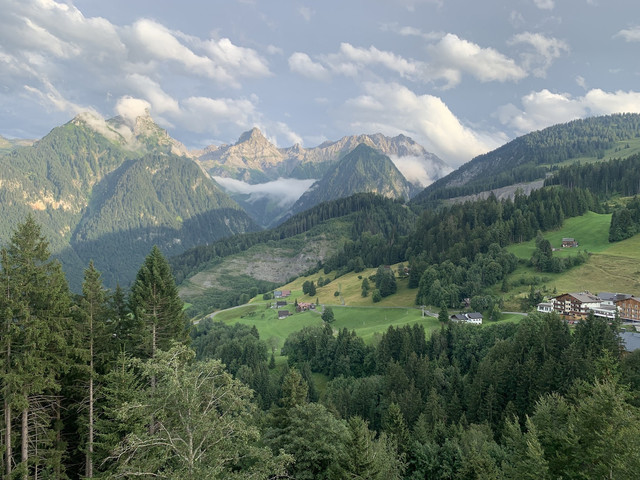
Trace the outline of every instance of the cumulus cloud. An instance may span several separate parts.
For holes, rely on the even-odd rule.
[[[188,98],[181,102],[182,123],[190,130],[198,133],[207,132],[219,135],[224,133],[223,128],[244,129],[251,128],[260,118],[257,110],[255,98],[242,98],[238,99],[228,98],[214,98],[198,96],[188,97]]]
[[[426,83],[444,81],[444,88],[452,88],[460,83],[465,73],[483,82],[496,81],[500,82],[517,81],[527,76],[527,71],[510,58],[492,48],[485,48],[451,33],[445,34],[433,32],[424,33],[413,27],[400,27],[395,24],[386,24],[381,29],[406,36],[410,35],[419,36],[431,42],[426,49],[432,58],[428,61],[406,58],[393,52],[379,49],[374,46],[366,48],[342,42],[337,52],[321,55],[314,61],[306,53],[296,52],[289,59],[290,70],[311,78],[326,80],[330,74],[354,78],[380,70],[395,73],[400,78]],[[553,43],[543,53],[550,57],[554,53]]]
[[[425,187],[429,185],[434,181],[453,170],[448,167],[443,168],[439,165],[436,165],[425,158],[420,156],[390,156],[391,160],[398,169],[409,182]]]
[[[354,76],[365,68],[372,67],[383,67],[398,74],[402,77],[415,78],[417,73],[420,71],[422,63],[406,59],[391,52],[380,50],[371,45],[368,49],[357,47],[345,42],[341,44],[338,52],[334,54],[326,55],[325,60],[330,69],[334,72],[349,76]]]
[[[330,79],[330,74],[326,68],[322,64],[314,62],[307,54],[300,52],[295,52],[290,56],[288,61],[289,67],[292,72],[297,73],[309,78],[324,81]]]
[[[236,46],[228,39],[202,41],[178,32],[173,32],[164,26],[152,20],[144,19],[135,22],[130,30],[130,38],[134,61],[146,62],[151,61],[171,61],[184,68],[191,73],[209,78],[236,87],[240,86],[238,77],[261,76],[268,75],[269,71],[265,61],[260,58],[253,50]],[[199,46],[200,54],[191,49]],[[193,47],[186,45],[187,42],[192,43]]]
[[[267,62],[255,50],[235,45],[228,39],[203,39],[172,30],[153,20],[141,19],[131,25],[118,26],[101,17],[85,17],[74,5],[53,0],[34,0],[21,2],[13,1],[3,5],[3,14],[0,19],[0,79],[7,94],[26,93],[47,107],[63,112],[75,112],[88,109],[79,98],[83,95],[88,106],[95,101],[97,95],[117,98],[131,96],[143,98],[149,103],[152,114],[180,117],[179,99],[166,90],[164,84],[170,84],[169,75],[212,79],[223,88],[240,86],[241,79],[271,75]]]
[[[546,89],[537,92],[533,92],[521,98],[521,107],[512,104],[504,105],[498,109],[497,115],[502,124],[509,126],[521,135],[556,124],[566,122],[583,117],[618,113],[640,113],[640,92],[627,91],[606,92],[600,89],[591,89],[584,96],[574,97],[567,93],[554,93]]]
[[[115,108],[116,113],[124,119],[126,124],[133,128],[135,125],[137,118],[148,114],[151,106],[146,100],[135,98],[130,96],[126,96],[119,99]]]
[[[490,136],[484,137],[461,123],[440,98],[430,95],[418,95],[404,86],[394,83],[371,83],[364,84],[365,94],[347,101],[345,115],[350,116],[350,126],[357,131],[383,132],[388,135],[406,134],[451,165],[457,166],[500,145],[502,140],[489,141]]]
[[[636,26],[634,27],[620,30],[614,37],[619,37],[623,38],[626,42],[636,42],[640,41],[640,26]]]
[[[436,44],[428,47],[435,61],[435,66],[441,70],[440,76],[448,80],[450,87],[460,82],[461,73],[466,73],[483,82],[496,81],[502,82],[519,80],[527,76],[527,72],[513,60],[492,48],[484,48],[472,42],[460,38],[454,34],[448,33]]]
[[[312,179],[301,180],[280,178],[274,181],[260,184],[249,184],[245,182],[229,178],[214,176],[214,180],[222,186],[226,191],[236,193],[249,195],[249,202],[254,202],[263,199],[267,197],[278,202],[279,206],[284,208],[292,206],[300,197],[316,180]]]
[[[533,52],[525,52],[521,54],[522,64],[525,69],[532,72],[536,77],[545,77],[548,69],[552,64],[555,59],[560,58],[563,54],[571,52],[567,42],[551,37],[547,37],[538,33],[523,32],[514,36],[509,43],[513,45],[522,44],[528,45],[533,48]]]

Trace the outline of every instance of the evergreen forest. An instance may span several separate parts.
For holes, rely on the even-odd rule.
[[[254,326],[228,325],[207,318],[194,326],[185,314],[169,263],[156,246],[147,254],[129,291],[104,289],[100,273],[91,262],[86,266],[81,294],[71,293],[59,262],[51,258],[47,240],[32,215],[25,218],[0,252],[2,331],[1,369],[3,478],[28,478],[303,479],[409,479],[636,478],[640,460],[640,354],[624,354],[618,337],[619,325],[591,315],[573,329],[555,315],[531,314],[520,322],[477,327],[446,322],[428,338],[422,325],[391,327],[371,345],[346,329],[334,330],[330,308],[323,315],[323,326],[305,328],[290,335],[281,349],[287,362],[275,361],[275,345],[260,337]],[[476,282],[500,281],[500,272],[509,270],[513,261],[500,247],[500,233],[514,230],[504,210],[523,210],[524,198],[508,204],[490,200],[460,224],[468,234],[470,221],[484,226],[489,244],[485,253],[481,240],[469,242],[478,250],[470,264],[441,259],[445,244],[420,260],[436,262],[425,269],[418,282],[418,295],[431,295],[438,282],[446,300],[453,286],[443,284],[444,278],[458,278],[464,268],[482,273],[478,279],[460,278],[463,291]],[[420,219],[421,240],[439,237],[438,223],[428,215]],[[388,289],[388,272],[381,267],[372,282],[381,290]],[[314,376],[321,375],[329,382],[320,390]],[[422,248],[415,238],[409,247],[415,252]],[[453,259],[457,243],[447,242]],[[388,246],[377,254],[390,255]]]

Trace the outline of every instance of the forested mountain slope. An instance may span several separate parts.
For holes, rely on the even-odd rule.
[[[595,160],[604,157],[605,151],[619,147],[619,156],[624,156],[624,144],[640,136],[640,114],[616,114],[578,120],[554,126],[519,137],[497,149],[473,159],[445,177],[436,181],[415,197],[414,202],[419,203],[477,193],[517,183],[541,179],[556,165],[576,158],[591,157]]]
[[[0,155],[0,242],[4,243],[11,228],[31,213],[42,226],[43,232],[49,240],[53,254],[62,260],[72,288],[78,288],[83,270],[92,258],[104,275],[105,283],[112,287],[118,282],[127,285],[133,278],[135,267],[155,243],[168,252],[178,253],[189,247],[241,232],[255,230],[257,225],[191,160],[171,154],[181,148],[148,117],[139,117],[134,125],[128,126],[119,118],[106,122],[83,114],[51,132],[32,146],[14,148]]]
[[[290,212],[295,214],[308,209],[320,203],[349,196],[356,193],[365,192],[376,193],[388,198],[409,200],[414,188],[404,177],[388,157],[368,145],[362,143],[329,168],[326,174],[306,191],[291,208]]]

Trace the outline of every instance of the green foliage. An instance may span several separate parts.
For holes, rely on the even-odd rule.
[[[177,346],[166,352],[159,351],[156,357],[140,364],[143,379],[155,378],[154,386],[139,391],[133,402],[123,405],[119,412],[119,418],[125,422],[142,418],[153,419],[155,428],[133,431],[121,442],[111,458],[116,462],[114,474],[125,477],[151,476],[161,472],[164,478],[200,479],[204,478],[223,479],[231,475],[241,478],[266,478],[284,473],[286,465],[292,461],[290,456],[271,452],[258,444],[260,435],[252,416],[251,391],[230,375],[219,361],[193,362],[194,353],[185,346]]]
[[[168,263],[158,248],[154,246],[139,270],[129,298],[129,307],[140,329],[142,341],[138,348],[141,355],[153,357],[158,349],[166,350],[175,341],[186,341],[187,336],[186,321],[183,311],[183,303],[178,294],[170,268]]]
[[[446,304],[443,303],[439,311],[438,316],[438,321],[442,323],[447,323],[449,320],[449,314],[447,309]]]
[[[424,204],[437,200],[478,193],[500,187],[544,178],[550,166],[583,156],[600,157],[606,149],[612,148],[617,142],[635,138],[640,128],[640,114],[616,114],[577,120],[557,125],[519,137],[491,152],[476,157],[451,174],[433,183],[413,199],[413,203]],[[576,184],[571,186],[589,188],[589,186]]]
[[[10,462],[27,475],[32,465],[38,463],[42,465],[43,472],[61,472],[61,445],[55,442],[55,424],[54,401],[44,399],[59,395],[63,376],[69,372],[73,353],[78,345],[71,317],[71,302],[67,284],[60,263],[51,259],[48,243],[33,216],[29,215],[14,231],[7,246],[0,249],[2,295],[0,299],[2,351],[0,355],[2,390],[5,418],[13,419],[12,412],[18,412],[22,417],[22,429],[20,439],[25,447],[20,457],[13,458]],[[3,450],[9,452],[16,433],[10,421],[3,437]]]
[[[330,307],[324,307],[323,313],[322,313],[321,317],[324,322],[328,323],[332,323],[335,319],[333,311],[334,310]]]

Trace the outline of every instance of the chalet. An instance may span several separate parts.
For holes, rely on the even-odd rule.
[[[472,312],[470,313],[463,313],[455,314],[450,316],[451,321],[455,322],[475,324],[482,324],[483,317],[481,313],[477,312]]]
[[[302,312],[310,310],[315,310],[316,305],[313,303],[299,302],[296,308],[297,312]]]
[[[290,296],[291,295],[291,291],[289,290],[283,290],[279,291],[274,291],[274,298],[286,298]]]
[[[589,312],[595,308],[600,307],[600,299],[596,296],[588,292],[582,292],[578,293],[566,293],[553,298],[553,310],[561,315],[579,317],[587,316]]]
[[[275,307],[275,308],[279,308],[283,307],[287,305],[287,301],[285,300],[281,300],[283,301],[277,301]]]
[[[562,247],[565,248],[578,247],[578,243],[574,238],[566,237],[567,238],[562,238]]]
[[[287,310],[278,310],[278,319],[283,319],[288,317],[289,315],[290,317],[290,312]]]

